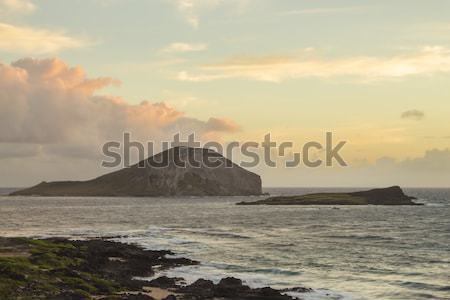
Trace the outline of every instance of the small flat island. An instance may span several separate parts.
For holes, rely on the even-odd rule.
[[[236,204],[238,205],[424,205],[422,204],[411,201],[417,198],[406,196],[399,186],[391,186],[393,187],[374,189],[366,191],[343,193],[318,193],[295,196],[279,196],[251,202],[242,202]]]

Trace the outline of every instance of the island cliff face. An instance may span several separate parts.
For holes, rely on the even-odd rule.
[[[262,186],[260,176],[244,169],[233,163],[221,155],[211,150],[199,148],[176,147],[165,151],[135,165],[99,177],[88,181],[77,181],[43,182],[33,187],[14,192],[10,195],[61,196],[135,196],[139,197],[146,196],[237,196],[262,195]]]
[[[320,193],[295,196],[286,196],[272,197],[267,199],[251,202],[241,202],[236,204],[241,205],[422,205],[411,201],[416,198],[405,195],[400,187],[394,185],[393,187],[376,189],[366,191],[347,193]]]

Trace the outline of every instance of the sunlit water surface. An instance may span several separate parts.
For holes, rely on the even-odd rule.
[[[0,236],[63,236],[78,237],[105,236],[120,236],[117,240],[137,243],[150,249],[170,249],[182,256],[187,256],[202,262],[201,266],[181,268],[170,271],[168,275],[185,277],[189,281],[202,277],[216,279],[230,275],[242,278],[252,286],[269,286],[281,288],[296,286],[312,287],[316,290],[301,297],[309,299],[450,299],[450,189],[406,189],[407,194],[418,197],[426,206],[404,206],[400,207],[378,206],[343,206],[338,208],[331,206],[235,206],[236,202],[254,200],[258,197],[180,198],[76,198],[12,197],[0,196]],[[301,194],[320,191],[343,191],[343,189],[267,189],[271,194]]]

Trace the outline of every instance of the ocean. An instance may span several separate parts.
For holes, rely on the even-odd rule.
[[[300,294],[305,300],[328,299],[450,299],[450,189],[404,189],[408,195],[415,196],[424,206],[237,206],[235,202],[256,200],[261,197],[111,198],[43,197],[14,197],[0,196],[0,236],[28,236],[39,237],[60,236],[78,238],[101,236],[113,237],[117,241],[135,243],[150,249],[171,249],[178,255],[195,259],[203,263],[198,266],[184,267],[168,271],[165,275],[185,277],[189,282],[201,277],[217,280],[226,276],[237,276],[252,286],[268,286],[279,288],[302,286],[313,288],[315,292]],[[273,188],[264,190],[274,195],[287,195],[335,191],[353,191],[362,189],[320,188]]]

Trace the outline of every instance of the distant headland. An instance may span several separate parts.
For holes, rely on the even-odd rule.
[[[14,192],[9,195],[16,196],[20,195],[29,196],[126,196],[145,197],[168,196],[245,196],[262,194],[262,185],[260,176],[244,169],[233,163],[218,153],[208,149],[183,147],[176,147],[162,152],[128,168],[124,168],[118,171],[110,173],[88,181],[75,181],[43,182],[35,186]],[[192,162],[203,162],[193,166]],[[164,165],[164,167],[154,167],[157,165]],[[185,163],[185,167],[178,166]]]
[[[236,204],[241,205],[423,205],[412,201],[416,198],[405,195],[401,188],[398,186],[391,186],[393,187],[374,189],[365,191],[346,193],[318,193],[295,196],[283,196],[273,197],[262,200],[251,202],[241,202]]]

